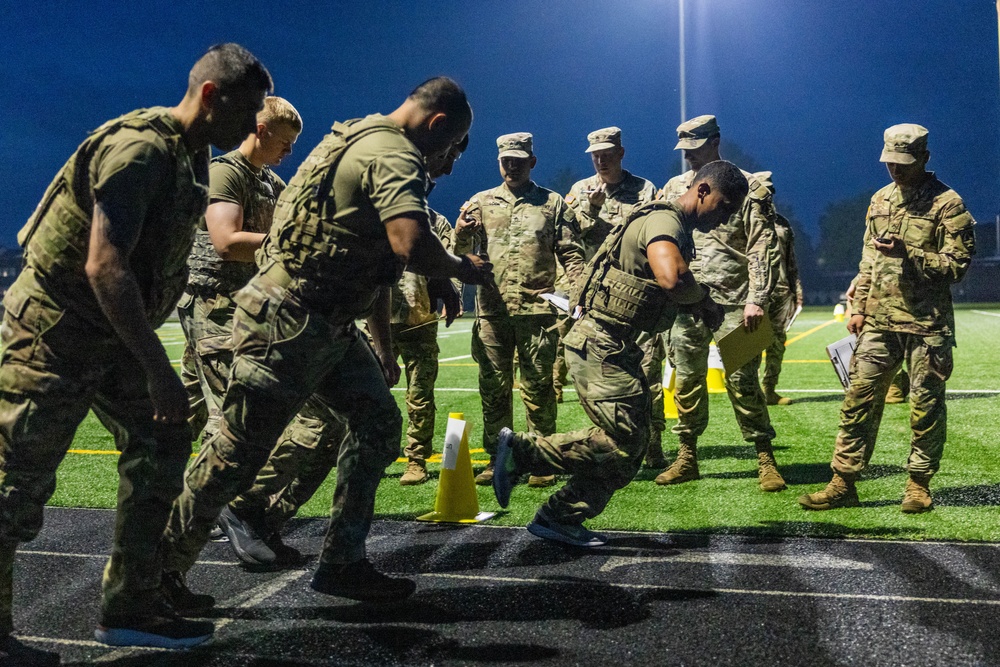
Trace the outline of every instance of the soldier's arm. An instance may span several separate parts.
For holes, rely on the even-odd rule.
[[[209,178],[210,184],[210,200],[206,215],[206,226],[215,251],[224,260],[250,263],[254,261],[254,254],[263,242],[265,234],[243,231],[244,213],[242,203],[245,199],[246,182],[244,176],[233,167],[224,163],[213,163],[210,168]]]
[[[803,302],[803,292],[795,248],[795,243],[794,234],[789,223],[788,234],[788,244],[786,256],[787,266],[787,272],[790,285],[794,291],[796,296],[796,304],[801,306]]]
[[[456,278],[468,284],[481,284],[490,278],[490,267],[488,263],[474,255],[455,256],[447,251],[441,242],[430,229],[426,212],[416,212],[392,217],[384,223],[392,250],[403,264],[413,272],[433,278]]]
[[[140,237],[147,210],[164,181],[170,177],[170,157],[150,149],[137,156],[127,165],[110,176],[101,180],[95,188],[95,200],[85,273],[104,314],[126,347],[144,370],[154,410],[154,420],[170,423],[182,423],[190,412],[187,395],[163,347],[147,319],[141,315],[145,310],[141,289],[128,261]]]
[[[444,247],[450,252],[453,246],[453,229],[447,218],[441,214],[431,209],[430,213],[434,220],[434,231]],[[452,283],[456,290],[461,290],[461,282],[457,278],[453,278]]]
[[[677,245],[669,240],[656,240],[646,246],[647,259],[658,285],[666,291],[674,302],[681,305],[689,305],[701,302],[707,294],[707,290],[697,283],[687,264],[683,258]]]
[[[946,205],[941,212],[941,220],[937,229],[937,252],[930,252],[909,245],[905,246],[907,257],[914,265],[920,275],[929,280],[947,280],[955,284],[962,280],[968,269],[975,251],[974,220],[960,199]]]
[[[778,251],[773,220],[774,211],[770,196],[758,190],[749,194],[744,204],[744,222],[746,226],[747,244],[746,255],[748,263],[749,286],[747,303],[766,309],[770,293],[774,286],[777,276],[773,269]]]
[[[463,254],[476,252],[478,244],[480,252],[485,246],[485,231],[482,224],[482,211],[477,198],[467,201],[461,209],[452,236],[454,254]]]
[[[571,189],[564,201],[572,209],[579,231],[579,238],[581,242],[585,242],[592,245],[596,245],[597,241],[607,236],[611,229],[611,223],[602,216],[603,206],[596,207],[591,204],[589,194],[583,191],[579,181]]]
[[[391,387],[398,383],[400,376],[400,370],[392,351],[392,342],[390,321],[391,315],[391,300],[389,287],[382,287],[376,300],[373,309],[366,322],[373,341],[376,354],[382,368],[387,384]]]
[[[580,232],[573,211],[560,199],[556,211],[554,250],[556,257],[563,267],[574,290],[578,289],[584,272],[585,260],[585,255],[583,247],[580,241]]]

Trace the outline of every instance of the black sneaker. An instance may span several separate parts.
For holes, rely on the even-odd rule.
[[[224,542],[228,542],[229,540],[222,528],[217,525],[210,530],[209,536],[209,540],[213,542],[219,543]]]
[[[183,573],[174,571],[164,571],[161,580],[161,592],[165,599],[177,614],[187,616],[195,616],[203,614],[211,609],[216,604],[213,596],[206,594],[195,594],[187,586]]]
[[[579,524],[570,524],[560,523],[551,516],[544,506],[537,511],[533,521],[527,525],[527,531],[538,537],[578,547],[590,548],[602,546],[607,543],[607,538],[603,535],[591,531]]]
[[[246,521],[240,518],[227,506],[221,512],[218,519],[218,524],[228,537],[231,548],[239,560],[250,565],[273,565],[276,559],[276,554],[263,540],[257,530]]]
[[[182,618],[175,613],[166,604],[162,604],[156,612],[149,616],[138,618],[104,618],[93,635],[98,642],[113,646],[139,646],[172,649],[184,649],[199,645],[212,638],[214,631],[213,623],[205,621],[193,621]]]
[[[308,561],[308,558],[295,548],[284,543],[281,538],[279,533],[272,533],[265,541],[266,545],[275,553],[275,557],[274,566],[284,568],[292,568],[303,565]]]
[[[0,667],[56,667],[61,663],[60,656],[56,653],[33,648],[22,643],[13,636],[8,636],[0,640]]]
[[[402,600],[410,596],[416,590],[416,584],[412,579],[391,577],[378,572],[367,559],[347,564],[320,564],[310,583],[310,587],[318,592],[365,602],[378,602]]]

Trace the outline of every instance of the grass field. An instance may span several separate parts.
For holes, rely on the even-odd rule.
[[[711,424],[699,443],[701,481],[674,487],[659,487],[651,481],[659,471],[642,470],[631,485],[617,493],[604,513],[587,524],[594,528],[706,533],[738,533],[765,536],[800,535],[903,539],[1000,541],[1000,473],[998,403],[1000,392],[1000,307],[973,306],[957,312],[958,347],[955,353],[955,371],[949,385],[949,437],[941,470],[931,483],[936,509],[924,515],[902,515],[898,508],[906,478],[903,468],[909,448],[908,404],[887,406],[874,456],[858,487],[863,507],[826,512],[804,512],[794,500],[800,493],[818,490],[827,480],[842,391],[826,355],[824,346],[846,335],[843,323],[832,322],[830,308],[806,308],[791,330],[779,390],[796,400],[794,405],[770,409],[777,436],[775,445],[779,466],[790,488],[782,493],[766,494],[757,489],[755,453],[741,438],[726,395],[711,395]],[[91,414],[80,428],[72,450],[59,470],[58,489],[50,504],[77,507],[114,507],[117,482],[113,439]],[[441,364],[436,396],[438,415],[435,447],[439,452],[448,412],[464,412],[472,427],[473,465],[485,464],[481,446],[481,416],[476,367],[469,356],[471,320],[465,319],[440,332]],[[409,519],[433,509],[438,465],[434,459],[430,466],[434,480],[417,488],[398,486],[404,463],[393,463],[380,487],[376,511],[382,517]],[[525,524],[552,489],[533,490],[523,486],[516,488],[509,511],[499,513],[492,521],[507,525]],[[558,411],[560,431],[590,425],[572,392]],[[301,512],[302,517],[327,514],[333,487],[332,478]],[[180,359],[183,340],[178,324],[169,322],[159,332],[173,360]],[[490,488],[478,488],[481,510],[498,510]],[[677,448],[669,419],[664,441],[669,459]],[[515,396],[515,429],[524,427],[524,408]],[[400,386],[393,390],[405,414]]]

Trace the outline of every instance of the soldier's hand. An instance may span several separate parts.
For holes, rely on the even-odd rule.
[[[725,310],[723,306],[713,301],[710,296],[706,296],[706,298],[700,306],[700,316],[703,320],[706,326],[713,332],[717,331],[723,324],[725,315]]]
[[[453,322],[456,317],[460,316],[462,307],[460,294],[449,279],[439,278],[428,279],[428,293],[431,299],[432,306],[436,308],[437,299],[440,299],[444,305],[444,315],[447,328]]]
[[[488,260],[473,254],[467,254],[461,257],[461,265],[459,273],[456,277],[462,282],[467,284],[486,285],[493,285],[494,282],[492,270],[493,266]]]
[[[163,424],[182,424],[188,419],[190,412],[189,398],[181,380],[169,365],[165,371],[147,372],[147,385],[154,411],[153,421]]]
[[[462,210],[456,221],[456,230],[461,233],[473,230],[481,224],[476,218],[475,214],[468,211]]]
[[[847,325],[848,332],[856,335],[860,335],[864,321],[864,315],[858,314],[854,314],[850,319]]]
[[[588,200],[591,207],[595,209],[600,209],[604,204],[606,200],[606,191],[605,184],[602,182],[597,188],[588,195]]]
[[[381,350],[377,350],[377,356],[382,368],[385,379],[389,387],[395,386],[399,381],[401,373],[395,357],[389,352],[384,352]]]
[[[873,241],[875,248],[885,256],[892,258],[901,258],[906,256],[905,245],[901,238],[895,237],[889,237],[884,239],[874,238]]]
[[[743,324],[748,331],[752,332],[756,330],[762,320],[764,315],[764,310],[758,305],[749,303],[744,307]]]

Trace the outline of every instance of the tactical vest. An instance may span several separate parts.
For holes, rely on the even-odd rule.
[[[296,285],[295,289],[304,302],[321,312],[342,311],[360,314],[368,312],[378,293],[377,287],[395,283],[401,276],[403,267],[393,252],[383,226],[378,225],[375,234],[362,235],[339,224],[334,218],[337,208],[332,187],[337,167],[348,148],[362,138],[376,132],[398,132],[400,128],[389,120],[334,123],[332,130],[308,156],[277,201],[274,219],[267,245],[269,258],[280,265]]]
[[[130,266],[140,287],[147,318],[154,327],[161,324],[173,309],[187,282],[187,258],[191,250],[195,226],[204,214],[207,203],[207,155],[190,155],[182,137],[167,119],[168,109],[160,107],[135,111],[108,122],[93,131],[62,168],[46,191],[40,203],[18,235],[18,242],[24,249],[24,264],[34,270],[62,304],[78,311],[98,314],[97,322],[106,321],[85,273],[94,204],[89,177],[90,164],[105,139],[122,130],[153,131],[166,144],[168,153],[175,161],[174,178],[165,197],[172,205],[161,210],[149,210],[139,239],[130,257]],[[77,193],[88,200],[78,202]]]
[[[193,291],[209,294],[230,294],[243,288],[257,272],[258,268],[255,262],[224,261],[216,251],[205,223],[201,223],[196,232],[193,248],[188,261],[190,273],[188,284]],[[212,163],[222,163],[235,168],[247,185],[247,200],[242,202],[243,214],[243,231],[266,234],[269,230],[278,193],[278,181],[266,165],[259,174],[250,168],[245,160],[231,154],[214,157]]]
[[[636,220],[656,211],[675,210],[666,202],[658,200],[643,205],[633,210],[623,223],[613,229],[588,265],[581,292],[577,303],[587,312],[601,319],[636,332],[643,331],[654,333],[664,331],[670,327],[676,314],[676,307],[665,291],[656,281],[635,276],[622,270],[620,262],[620,246],[626,230]]]

